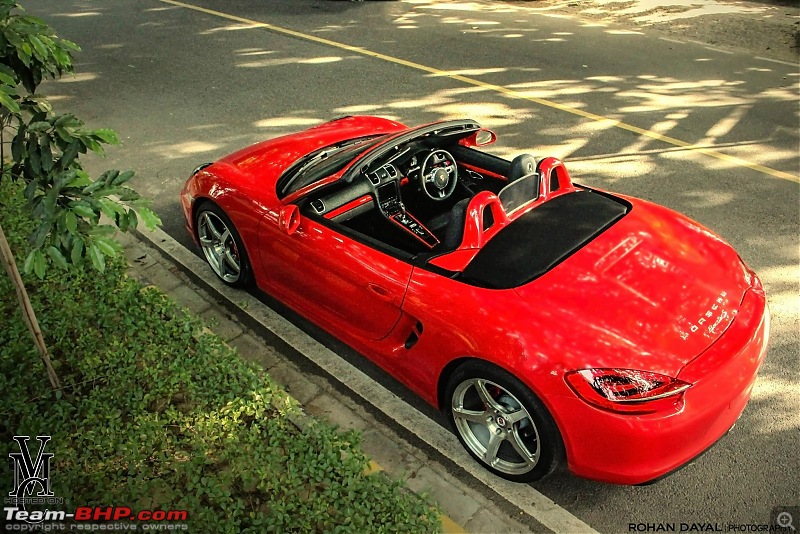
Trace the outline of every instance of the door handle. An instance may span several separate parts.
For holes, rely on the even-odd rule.
[[[387,289],[381,286],[372,283],[368,283],[367,288],[371,293],[385,301],[392,302],[395,300],[391,292]]]

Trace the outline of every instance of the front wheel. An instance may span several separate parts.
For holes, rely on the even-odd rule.
[[[198,208],[195,220],[195,226],[199,243],[205,258],[216,275],[225,283],[234,287],[246,287],[251,284],[252,276],[252,270],[241,237],[230,219],[223,210],[214,204],[207,202]]]
[[[484,361],[473,360],[459,367],[450,378],[447,389],[447,411],[448,417],[460,440],[469,453],[491,471],[503,478],[517,482],[532,482],[550,474],[560,462],[563,456],[563,447],[560,435],[554,421],[540,400],[523,384],[511,374]]]

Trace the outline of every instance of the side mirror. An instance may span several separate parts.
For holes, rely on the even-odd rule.
[[[292,235],[297,229],[300,223],[300,212],[298,206],[293,204],[289,204],[282,207],[279,213],[278,224],[282,231],[288,235]]]
[[[489,145],[495,142],[497,138],[496,134],[490,130],[486,129],[481,129],[468,136],[460,140],[459,145],[467,147],[477,147]]]

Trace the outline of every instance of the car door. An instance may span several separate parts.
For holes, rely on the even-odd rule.
[[[412,269],[410,264],[369,247],[297,212],[299,220],[290,232],[281,229],[279,221],[267,216],[259,226],[259,254],[262,266],[264,288],[310,319],[339,337],[355,337],[366,340],[377,340],[387,336],[400,317],[401,307]]]

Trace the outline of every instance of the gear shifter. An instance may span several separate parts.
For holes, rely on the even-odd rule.
[[[403,209],[390,217],[390,219],[423,242],[430,247],[432,247],[439,243],[437,238],[426,228]]]

